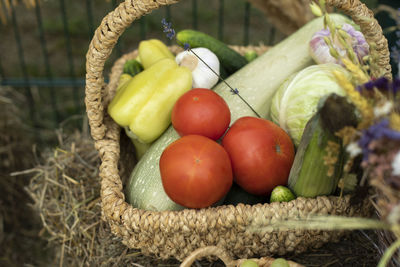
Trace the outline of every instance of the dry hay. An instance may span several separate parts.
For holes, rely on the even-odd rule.
[[[3,109],[0,113],[0,220],[0,243],[2,246],[0,253],[0,266],[21,265],[27,263],[41,265],[47,261],[46,254],[43,250],[44,242],[38,238],[38,232],[40,228],[40,222],[33,211],[28,206],[30,199],[23,189],[28,183],[29,177],[22,175],[17,177],[9,175],[13,172],[23,170],[34,166],[34,153],[32,152],[33,134],[32,129],[28,126],[26,117],[26,110],[19,108],[28,106],[25,96],[19,93],[15,89],[7,87],[0,87],[0,105]]]
[[[2,108],[2,112],[0,112],[0,168],[5,171],[4,173],[22,168],[27,168],[33,164],[32,152],[32,129],[27,125],[25,113],[20,107],[27,107],[27,102],[26,97],[12,88],[8,87],[0,87],[0,104]]]
[[[100,193],[100,183],[98,175],[98,166],[100,162],[98,155],[88,134],[77,131],[65,139],[60,136],[60,146],[44,155],[44,162],[31,169],[23,172],[32,176],[27,191],[34,201],[34,208],[41,218],[44,236],[57,251],[57,261],[60,266],[122,266],[136,264],[147,266],[156,266],[162,262],[144,256],[139,252],[127,249],[121,242],[121,240],[113,236],[105,222],[101,220]],[[171,264],[175,261],[163,261],[162,264]]]

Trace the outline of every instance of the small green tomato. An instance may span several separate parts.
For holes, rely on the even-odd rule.
[[[246,51],[244,56],[248,62],[250,62],[257,58],[258,56],[256,52],[252,50],[250,51]]]
[[[253,260],[247,259],[249,260],[245,260],[240,266],[241,267],[259,267],[259,265]]]
[[[294,194],[292,193],[290,189],[284,186],[276,186],[271,193],[270,200],[271,204],[273,202],[288,202],[296,198]]]
[[[284,259],[282,258],[278,258],[274,260],[270,266],[271,267],[290,267],[288,262]]]

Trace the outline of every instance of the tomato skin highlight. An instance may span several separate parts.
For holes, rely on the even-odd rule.
[[[277,185],[286,185],[290,171],[294,158],[294,145],[288,134],[281,128],[272,122],[268,120],[252,117],[242,117],[235,122],[228,131],[222,140],[222,144],[230,156],[235,182],[249,193],[257,195],[268,195]]]
[[[223,98],[213,91],[209,89],[199,88],[194,88],[182,95],[175,104],[171,116],[172,125],[181,137],[189,134],[202,135],[214,140],[218,140],[226,131],[230,124],[231,116],[229,107]]]
[[[233,180],[233,174],[230,159],[224,148],[216,142],[206,137],[198,135],[187,135],[170,144],[163,152],[159,162],[161,177],[164,189],[167,195],[175,202],[187,208],[204,208],[212,205],[224,197],[232,186]]]

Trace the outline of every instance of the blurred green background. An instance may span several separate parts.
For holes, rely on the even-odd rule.
[[[84,114],[84,93],[85,55],[94,31],[105,15],[116,7],[121,2],[116,0],[87,0],[83,1],[47,0],[29,0],[19,1],[1,0],[0,9],[1,13],[0,34],[0,88],[11,87],[27,98],[25,121],[31,126],[34,135],[39,144],[49,144],[56,141],[52,131],[66,120],[71,120],[71,116],[79,116]],[[158,38],[169,44],[173,44],[163,36],[160,20],[164,18],[171,21],[176,31],[186,28],[194,28],[205,32],[229,44],[243,45],[252,44],[274,45],[285,37],[271,24],[263,13],[245,0],[201,0],[187,0],[171,6],[161,8],[133,23],[122,36],[106,64],[105,71],[106,78],[114,61],[123,54],[135,49],[141,39]],[[395,11],[400,5],[398,0],[363,0],[369,7],[374,10],[389,40],[390,46],[394,46],[395,38],[396,14],[387,10],[391,9]],[[397,66],[393,63],[394,73],[397,72]],[[8,5],[11,1],[15,5]]]
[[[39,143],[56,141],[51,131],[71,116],[84,114],[84,94],[85,56],[94,31],[100,24],[103,17],[117,6],[121,1],[101,0],[69,1],[60,0],[32,1],[33,5],[29,7],[22,2],[10,7],[4,12],[4,0],[3,1],[3,21],[0,25],[0,85],[13,87],[27,97],[27,119],[34,130]],[[275,30],[261,12],[243,0],[217,1],[201,1],[191,0],[159,9],[133,23],[124,33],[106,63],[104,74],[106,78],[114,61],[123,54],[136,49],[140,39],[158,38],[168,44],[174,44],[162,34],[161,18],[165,18],[172,23],[176,31],[186,28],[194,28],[208,33],[230,44],[257,44],[261,42],[268,45],[272,45],[282,39],[284,35]]]

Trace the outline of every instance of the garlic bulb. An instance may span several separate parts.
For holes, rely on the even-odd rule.
[[[345,57],[348,52],[345,46],[335,37],[333,40],[329,28],[326,28],[315,33],[312,38],[310,42],[310,52],[312,57],[317,64],[333,63],[340,64],[340,58]],[[350,24],[342,24],[341,30],[349,37],[346,41],[347,44],[351,49],[357,57],[359,62],[363,62],[363,58],[369,54],[369,46],[364,37],[362,33],[353,28]],[[338,58],[333,57],[330,52],[332,47]]]
[[[218,76],[220,72],[219,70],[220,66],[219,60],[213,52],[206,48],[198,47],[200,48],[194,48],[188,51],[184,51],[178,54],[175,59],[178,65],[188,67],[192,72],[193,81],[192,88],[206,88],[210,89],[218,82],[219,78]]]

